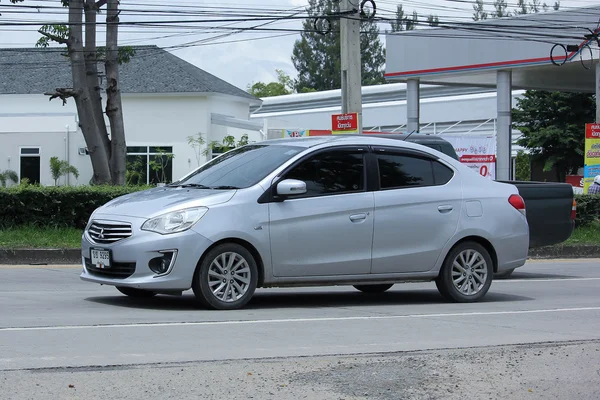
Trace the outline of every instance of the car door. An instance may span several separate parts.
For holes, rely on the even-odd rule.
[[[373,209],[374,205],[373,192],[366,191],[366,149],[358,147],[346,147],[326,150],[310,155],[276,180],[275,184],[284,179],[296,179],[306,182],[307,193],[288,197],[283,201],[269,203],[271,252],[274,275],[278,277],[301,277],[369,274],[371,267],[371,253],[373,234]]]
[[[379,189],[375,193],[375,211],[372,274],[393,273],[410,273],[427,271],[433,268],[444,246],[456,231],[461,210],[462,194],[460,178],[455,174],[453,169],[425,153],[421,153],[384,148],[375,148],[373,154],[379,177]]]

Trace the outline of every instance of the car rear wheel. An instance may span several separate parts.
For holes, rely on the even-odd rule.
[[[366,293],[382,293],[386,291],[391,288],[394,284],[370,284],[366,285],[354,285],[354,289],[355,288],[360,291]]]
[[[142,289],[127,287],[116,287],[120,292],[128,296],[136,298],[148,298],[152,297],[156,295],[156,293],[151,291]]]
[[[258,280],[258,270],[256,262],[251,253],[244,247],[235,243],[226,243],[217,246],[207,253],[196,270],[192,288],[197,299],[204,305],[210,308],[220,310],[228,310],[241,308],[248,303],[255,291]]]
[[[482,299],[488,291],[491,285],[493,277],[493,262],[489,253],[483,246],[475,242],[464,242],[455,247],[448,255],[445,260],[439,275],[436,280],[436,285],[439,291],[447,300],[455,302],[473,302]]]

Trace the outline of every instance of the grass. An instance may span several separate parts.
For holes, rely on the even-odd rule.
[[[16,227],[8,229],[0,229],[0,248],[9,249],[48,248],[57,248],[61,249],[72,248],[80,248],[82,230],[71,228],[47,228],[25,227]],[[563,245],[585,244],[590,245],[600,245],[600,220],[586,227],[576,228],[571,237]]]
[[[565,245],[584,244],[589,244],[600,245],[600,221],[597,221],[587,226],[576,228],[570,238],[564,243]]]
[[[54,248],[62,249],[73,248],[79,248],[81,245],[81,240],[82,230],[71,228],[48,228],[26,227],[15,227],[8,229],[0,229],[0,248],[9,249]]]

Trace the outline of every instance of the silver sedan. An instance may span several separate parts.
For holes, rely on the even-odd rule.
[[[529,233],[523,200],[514,186],[486,179],[448,156],[421,145],[383,138],[343,136],[274,140],[243,146],[217,157],[172,184],[120,197],[97,209],[90,218],[82,239],[83,280],[113,286],[128,296],[149,297],[158,294],[178,294],[191,288],[200,302],[213,309],[235,309],[245,306],[258,287],[275,287],[321,285],[351,285],[365,293],[384,292],[397,283],[411,281],[434,281],[441,294],[450,301],[467,302],[481,300],[489,290],[494,274],[524,265],[528,253]]]

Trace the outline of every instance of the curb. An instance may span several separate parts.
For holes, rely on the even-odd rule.
[[[81,264],[81,249],[24,249],[12,250],[0,249],[0,264],[7,265],[41,265],[64,264]]]
[[[557,258],[566,259],[589,258],[600,258],[600,245],[556,245],[558,246],[553,246],[530,249],[529,254],[529,258],[536,259],[559,259]]]

